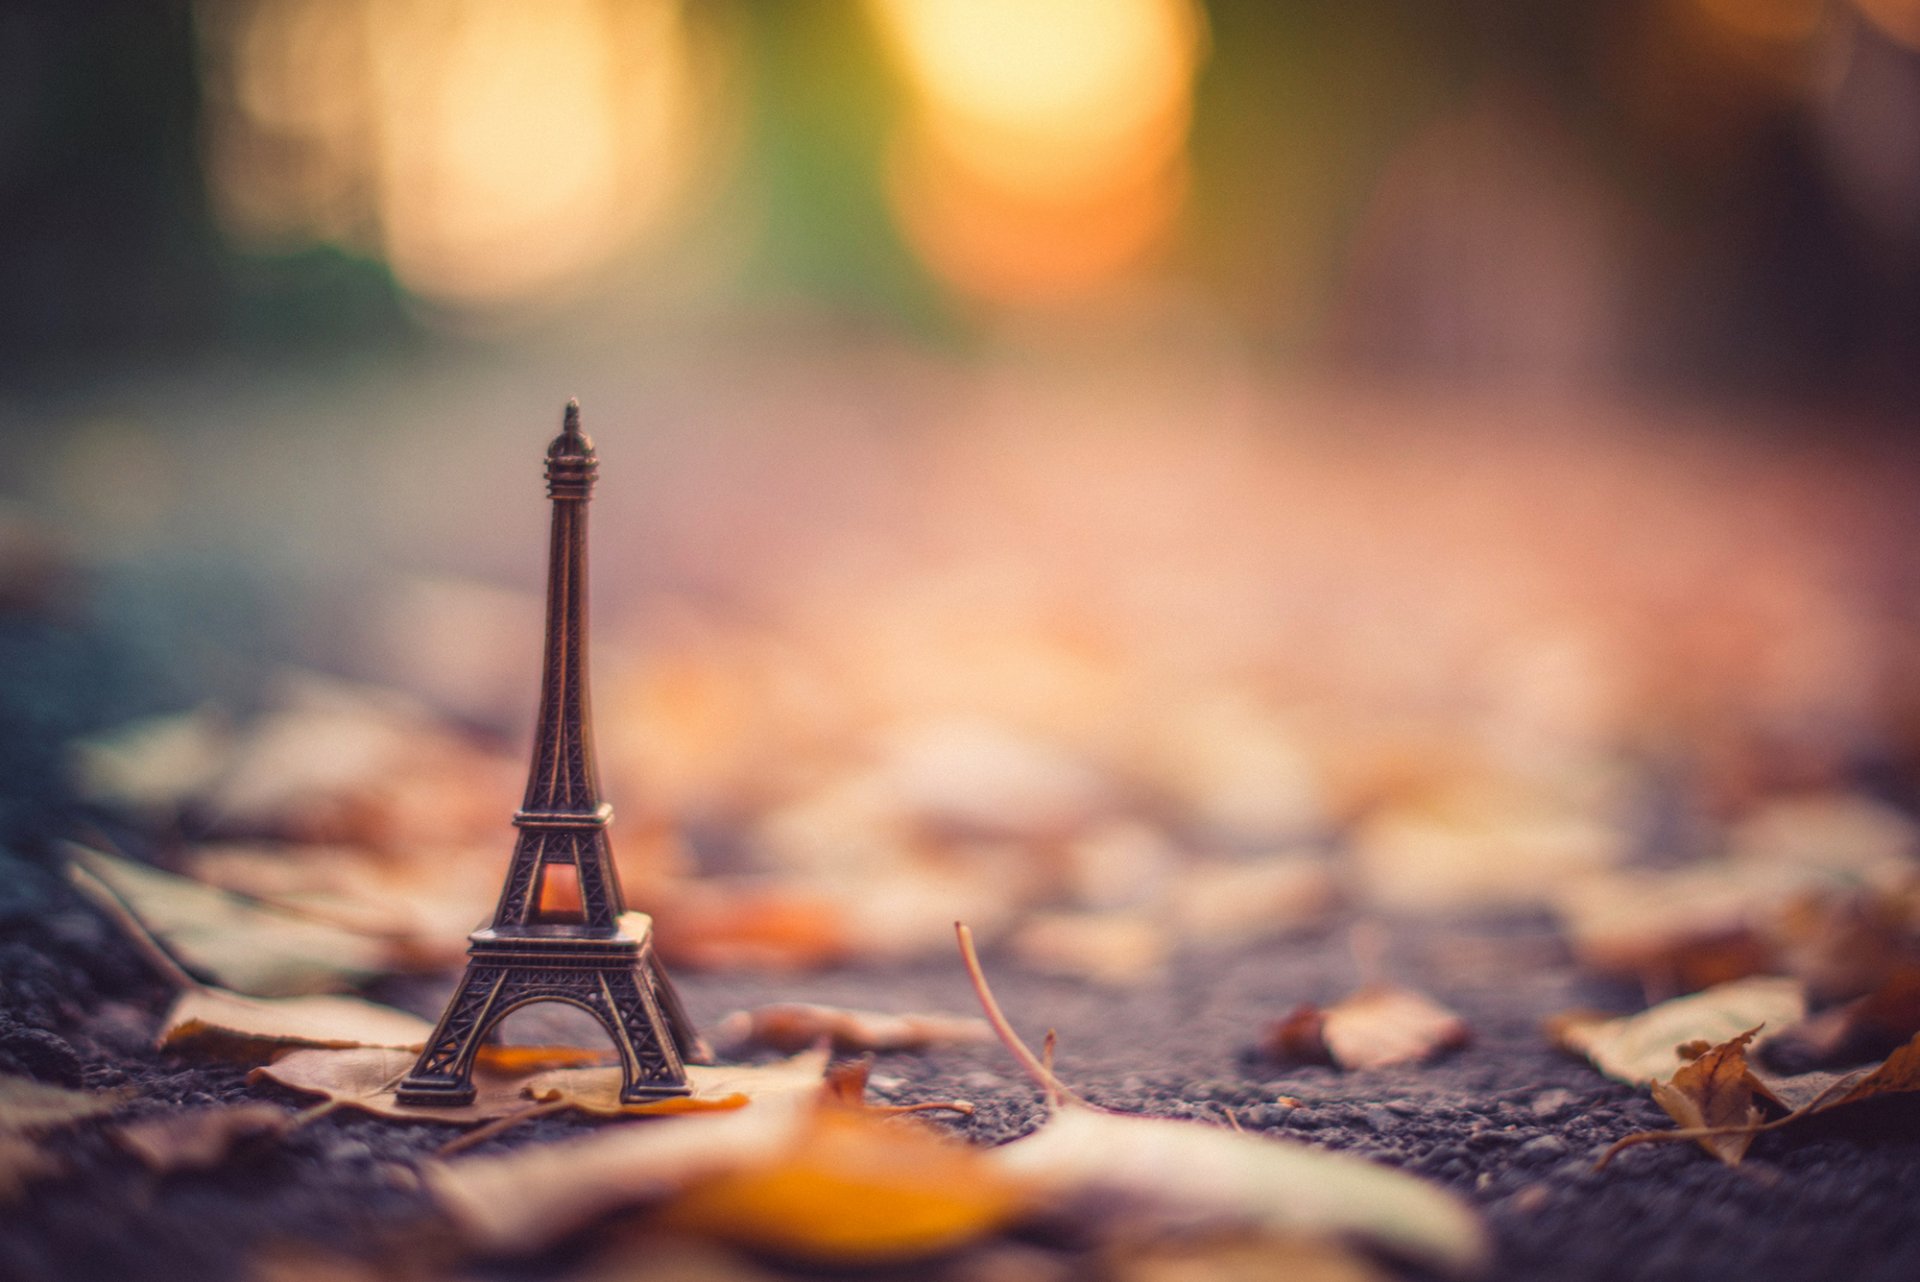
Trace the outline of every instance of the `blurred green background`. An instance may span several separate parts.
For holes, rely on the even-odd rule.
[[[1125,3],[581,0],[530,7],[476,0],[232,0],[74,5],[28,0],[0,12],[0,365],[10,386],[38,394],[182,360],[287,359],[453,345],[858,327],[961,350],[1013,314],[1065,329],[1099,325],[1142,291],[1177,294],[1223,338],[1291,368],[1419,379],[1571,382],[1842,403],[1904,418],[1920,358],[1920,12],[1910,0],[1634,0],[1597,4],[1129,0]]]

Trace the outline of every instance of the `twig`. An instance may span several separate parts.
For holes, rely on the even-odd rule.
[[[571,1107],[571,1102],[566,1100],[554,1100],[534,1104],[469,1131],[441,1146],[437,1151],[438,1156],[451,1156],[492,1138],[524,1122]]]
[[[1013,1028],[991,992],[979,960],[970,928],[956,921],[956,933],[965,968],[986,1018],[999,1039],[1025,1071],[1042,1089],[1050,1108],[1058,1109],[1069,1103],[1091,1107],[1087,1102],[1065,1086],[1051,1070],[1024,1042]]]

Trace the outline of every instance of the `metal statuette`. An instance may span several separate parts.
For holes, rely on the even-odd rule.
[[[493,922],[471,935],[466,973],[412,1071],[399,1086],[401,1103],[458,1106],[474,1098],[471,1072],[476,1051],[499,1021],[518,1008],[540,1001],[566,1002],[593,1014],[612,1038],[623,1069],[622,1101],[633,1102],[688,1093],[684,1064],[706,1059],[706,1052],[652,948],[650,919],[627,913],[606,833],[613,810],[600,796],[589,714],[586,617],[586,516],[599,464],[592,442],[581,430],[578,403],[567,404],[562,432],[546,450],[546,479],[552,511],[543,684],[528,787],[513,821],[519,832]]]

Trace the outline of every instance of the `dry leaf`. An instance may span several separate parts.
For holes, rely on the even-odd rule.
[[[1600,1160],[1602,1167],[1625,1148],[1641,1144],[1694,1139],[1730,1165],[1737,1164],[1755,1134],[1787,1127],[1831,1110],[1887,1096],[1920,1091],[1920,1034],[1875,1068],[1852,1074],[1812,1073],[1784,1078],[1748,1071],[1742,1053],[1749,1038],[1744,1035],[1703,1055],[1713,1082],[1695,1082],[1688,1101],[1674,1103],[1675,1093],[1655,1089],[1656,1098],[1681,1125],[1678,1130],[1639,1132],[1617,1140]],[[1792,1110],[1785,1116],[1763,1123],[1756,1110],[1741,1108],[1741,1093],[1750,1101],[1755,1095]],[[1717,1105],[1702,1100],[1715,1093],[1721,1097]],[[1735,1079],[1733,1064],[1737,1062],[1741,1076]]]
[[[1728,1165],[1738,1165],[1753,1141],[1753,1127],[1760,1123],[1763,1115],[1755,1096],[1764,1089],[1749,1071],[1744,1053],[1758,1030],[1752,1028],[1732,1040],[1713,1047],[1679,1069],[1669,1081],[1653,1083],[1653,1098],[1680,1127],[1697,1129],[1750,1128],[1742,1131],[1700,1136],[1701,1146]]]
[[[743,1165],[696,1180],[663,1207],[660,1222],[665,1226],[809,1261],[856,1264],[914,1259],[948,1250],[1002,1227],[1023,1207],[1024,1189],[995,1171],[986,1155],[908,1118],[890,1118],[826,1097],[810,1111],[786,1148],[769,1161]]]
[[[211,1169],[223,1163],[234,1150],[246,1143],[284,1135],[295,1123],[294,1115],[279,1107],[261,1102],[166,1112],[117,1126],[110,1132],[117,1143],[137,1157],[150,1170],[157,1173]]]
[[[991,1041],[992,1029],[981,1019],[937,1014],[890,1014],[799,1003],[783,1003],[730,1013],[714,1027],[718,1042],[738,1048],[765,1047],[789,1054],[826,1041],[836,1053],[921,1051],[936,1046]]]
[[[667,1118],[612,1128],[576,1139],[428,1168],[427,1186],[471,1242],[489,1253],[536,1251],[617,1209],[673,1200],[666,1213],[676,1225],[811,1259],[874,1260],[938,1250],[1003,1223],[1017,1204],[1016,1192],[992,1174],[981,1155],[920,1127],[849,1099],[845,1081],[822,1088],[818,1070],[824,1057],[801,1057],[815,1067],[811,1089],[762,1094],[744,1111]]]
[[[1116,1114],[1095,1108],[1072,1094],[1014,1033],[986,984],[965,926],[958,928],[964,958],[985,1013],[1003,1043],[1047,1094],[1051,1116],[1038,1130],[991,1152],[995,1165],[1005,1173],[1027,1183],[1057,1211],[1131,1234],[1200,1229],[1353,1238],[1428,1267],[1456,1274],[1473,1273],[1486,1263],[1491,1243],[1475,1212],[1449,1192],[1412,1176],[1352,1155],[1187,1120]]]
[[[1370,1069],[1425,1060],[1443,1051],[1462,1047],[1470,1041],[1471,1030],[1457,1014],[1419,992],[1389,984],[1372,984],[1324,1010],[1310,1003],[1302,1005],[1271,1027],[1262,1046],[1268,1054],[1285,1061],[1335,1064],[1348,1069]]]
[[[826,1063],[825,1053],[807,1053],[776,1064],[739,1067],[688,1066],[692,1094],[635,1104],[620,1102],[621,1070],[616,1066],[578,1067],[582,1052],[576,1048],[482,1048],[473,1066],[474,1102],[460,1106],[404,1106],[395,1098],[399,1081],[414,1067],[417,1049],[364,1048],[296,1050],[249,1074],[249,1082],[269,1081],[341,1106],[392,1118],[453,1124],[490,1121],[533,1110],[567,1109],[603,1116],[666,1114],[735,1110],[754,1102],[817,1089]]]
[[[1736,981],[1662,1003],[1636,1015],[1616,1017],[1576,1013],[1558,1017],[1548,1028],[1550,1038],[1563,1049],[1585,1057],[1610,1078],[1641,1086],[1668,1079],[1673,1070],[1676,1048],[1694,1041],[1717,1047],[1749,1029],[1763,1029],[1753,1044],[1760,1045],[1771,1032],[1791,1026],[1805,1014],[1805,1000],[1799,981],[1775,977],[1756,977]]]
[[[10,1074],[0,1074],[0,1204],[13,1199],[31,1182],[61,1172],[62,1164],[34,1141],[36,1137],[86,1119],[112,1112],[126,1102],[130,1095],[123,1091],[77,1091]]]
[[[74,863],[104,884],[179,957],[225,986],[269,997],[337,991],[397,969],[400,959],[391,943],[254,903],[216,888],[68,842],[67,849]]]
[[[431,1036],[433,1024],[419,1017],[357,998],[338,996],[254,998],[203,985],[184,988],[167,1013],[156,1043],[158,1048],[192,1056],[246,1064],[259,1064],[288,1048],[419,1047]]]
[[[1776,1060],[1784,1049],[1804,1062],[1820,1064],[1853,1064],[1887,1054],[1920,1032],[1920,966],[1906,964],[1896,967],[1872,993],[1810,1015],[1772,1040]]]

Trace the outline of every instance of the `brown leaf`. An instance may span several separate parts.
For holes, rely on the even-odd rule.
[[[1732,1040],[1710,1049],[1678,1070],[1670,1080],[1653,1084],[1652,1096],[1680,1127],[1690,1129],[1753,1128],[1762,1121],[1762,1112],[1754,1098],[1762,1088],[1747,1068],[1745,1052],[1758,1030],[1752,1028]],[[1748,1130],[1699,1137],[1702,1146],[1729,1166],[1739,1165],[1755,1135]]]
[[[889,1014],[799,1003],[782,1003],[735,1012],[724,1017],[714,1028],[719,1042],[739,1048],[762,1047],[792,1053],[826,1041],[836,1053],[920,1051],[937,1046],[991,1041],[991,1028],[981,1019],[937,1014]]]
[[[224,1162],[236,1149],[248,1143],[283,1136],[295,1123],[294,1115],[279,1107],[263,1103],[250,1103],[161,1113],[115,1127],[111,1132],[114,1141],[137,1157],[149,1170],[158,1173],[212,1169]]]
[[[1752,977],[1665,1002],[1633,1016],[1611,1017],[1575,1011],[1549,1022],[1547,1033],[1560,1048],[1588,1058],[1605,1074],[1623,1082],[1646,1085],[1671,1077],[1677,1047],[1700,1040],[1714,1047],[1734,1039],[1747,1029],[1762,1028],[1753,1045],[1760,1045],[1770,1031],[1787,1027],[1803,1016],[1806,1003],[1799,981],[1775,977]]]
[[[200,984],[184,989],[166,1014],[156,1045],[179,1054],[256,1065],[289,1048],[420,1047],[432,1033],[432,1024],[414,1015],[356,998],[340,996],[253,998]]]
[[[391,1118],[452,1124],[492,1121],[536,1108],[564,1108],[602,1116],[665,1114],[736,1110],[753,1101],[814,1090],[819,1084],[827,1059],[823,1053],[804,1054],[772,1065],[737,1067],[688,1066],[691,1095],[634,1104],[620,1102],[621,1072],[617,1066],[580,1067],[578,1048],[482,1048],[472,1071],[477,1098],[466,1106],[406,1106],[396,1099],[397,1086],[417,1060],[417,1049],[361,1048],[296,1050],[249,1074],[249,1082],[269,1081],[305,1094],[321,1097],[336,1105]]]
[[[1307,1002],[1271,1027],[1262,1045],[1268,1054],[1285,1061],[1332,1063],[1348,1069],[1370,1069],[1426,1060],[1439,1053],[1468,1044],[1472,1031],[1457,1014],[1416,991],[1385,983],[1366,986],[1325,1010]]]
[[[816,1261],[864,1261],[905,1258],[941,1250],[998,1226],[1018,1207],[1018,1190],[993,1174],[981,1155],[935,1132],[863,1105],[847,1078],[822,1088],[816,1068],[812,1089],[761,1095],[747,1110],[661,1119],[497,1156],[470,1158],[428,1169],[427,1185],[471,1242],[487,1252],[521,1253],[540,1249],[616,1209],[665,1203],[664,1219],[674,1227]]]
[[[1811,1015],[1796,1025],[1779,1033],[1775,1044],[1789,1047],[1807,1063],[1848,1065],[1888,1054],[1920,1032],[1920,966],[1909,963],[1896,966],[1871,993]]]

